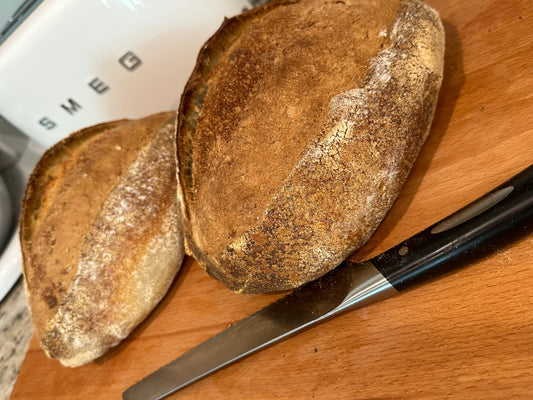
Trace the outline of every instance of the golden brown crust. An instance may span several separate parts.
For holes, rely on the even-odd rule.
[[[323,7],[316,6],[324,1],[314,2],[281,1],[272,3],[226,22],[219,32],[205,47],[199,58],[198,66],[186,89],[181,105],[180,148],[187,149],[186,158],[193,152],[197,161],[194,170],[187,167],[180,169],[183,179],[187,181],[188,195],[199,203],[194,206],[203,212],[189,214],[192,223],[208,227],[194,240],[218,253],[224,245],[218,238],[234,235],[255,223],[299,159],[302,152],[321,128],[327,117],[327,110],[330,96],[352,88],[363,78],[370,58],[389,41],[378,34],[381,26],[390,24],[395,14],[396,1],[378,1],[383,8],[378,16],[365,11],[364,7],[352,7],[352,13],[347,13],[345,5],[329,2]],[[201,128],[192,134],[196,120],[195,115],[204,92],[206,97],[198,119]],[[349,32],[344,28],[355,20],[365,27]],[[287,21],[291,21],[290,29],[296,33],[286,34]],[[218,212],[222,208],[226,208],[227,218]],[[352,46],[353,41],[360,42],[360,46]],[[191,158],[181,161],[191,164]],[[194,133],[194,142],[189,141]]]
[[[181,228],[178,223],[174,153],[175,113],[168,112],[133,121],[124,120],[99,125],[75,133],[46,152],[32,174],[24,199],[20,226],[24,276],[36,333],[44,350],[52,357],[69,366],[81,365],[97,357],[124,338],[151,310],[163,296],[180,266],[183,256]]]
[[[391,207],[426,137],[432,118],[442,77],[444,34],[438,14],[417,0],[332,1],[309,0],[305,1],[278,1],[226,23],[204,49],[183,96],[179,116],[178,161],[181,205],[185,223],[186,246],[208,272],[235,291],[253,293],[293,288],[318,277],[333,268],[368,239]]]

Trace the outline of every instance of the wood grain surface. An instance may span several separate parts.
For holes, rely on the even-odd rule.
[[[518,243],[451,275],[377,304],[345,314],[249,357],[169,397],[173,399],[411,399],[533,399],[533,235]],[[533,2],[529,0],[426,0],[428,4],[438,9],[445,24],[447,43],[444,80],[431,134],[397,202],[372,239],[353,259],[362,259],[376,255],[470,202],[529,165],[533,159]],[[77,369],[68,369],[47,358],[33,338],[11,397],[15,399],[120,399],[122,391],[146,375],[194,346],[275,299],[278,295],[243,296],[233,294],[205,274],[192,259],[188,259],[167,296],[147,320],[125,341],[103,358]]]

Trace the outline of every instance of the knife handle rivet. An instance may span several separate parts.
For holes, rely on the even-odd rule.
[[[408,250],[409,250],[407,246],[403,246],[398,250],[398,254],[401,256],[405,256],[408,252]]]

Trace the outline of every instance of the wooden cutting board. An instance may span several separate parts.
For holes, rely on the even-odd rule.
[[[533,399],[533,241],[533,235],[517,244],[454,274],[378,304],[348,313],[256,354],[173,395],[170,399],[460,399]],[[447,44],[444,80],[431,134],[399,199],[373,238],[354,258],[363,259],[377,254],[442,218],[488,191],[533,162],[533,2],[529,0],[426,0],[428,4],[439,10],[446,27]],[[123,390],[157,368],[278,297],[274,295],[243,296],[233,294],[206,275],[192,259],[188,259],[167,296],[147,320],[125,341],[103,358],[77,369],[68,369],[47,358],[33,338],[12,394],[11,399],[119,399]]]

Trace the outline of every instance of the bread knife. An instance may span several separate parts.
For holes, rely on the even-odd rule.
[[[161,399],[244,357],[336,315],[392,296],[457,269],[507,246],[517,239],[525,237],[533,229],[533,164],[490,192],[450,216],[373,258],[360,263],[345,261],[326,275],[296,290],[209,339],[146,377],[123,392],[123,400],[152,400]]]

